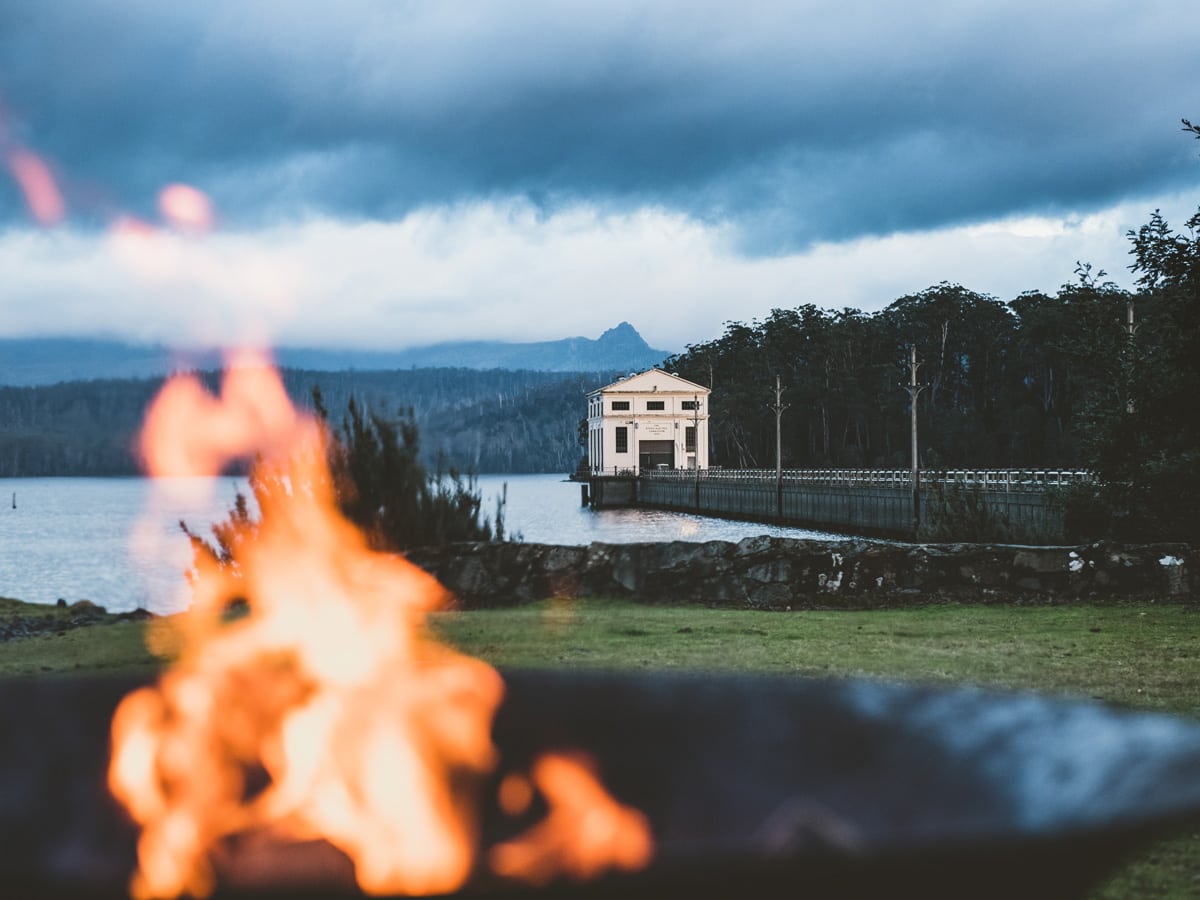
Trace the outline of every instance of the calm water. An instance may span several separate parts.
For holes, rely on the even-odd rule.
[[[223,519],[243,481],[236,479],[176,479],[156,487],[147,479],[0,479],[0,595],[41,603],[88,599],[119,612],[141,607],[158,612],[176,611],[188,603],[184,573],[190,561],[190,549],[177,524],[183,518],[193,530],[207,533],[210,525]],[[555,475],[482,476],[479,485],[489,515],[494,514],[496,499],[507,482],[507,532],[531,543],[575,544],[683,540],[689,541],[730,540],[761,534],[797,537],[830,537],[829,533],[648,510],[591,510],[580,507],[580,487]]]

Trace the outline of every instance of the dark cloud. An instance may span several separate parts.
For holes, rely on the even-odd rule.
[[[0,13],[0,90],[8,134],[46,155],[64,177],[74,210],[101,218],[116,208],[147,212],[160,185],[184,179],[210,191],[228,221],[248,224],[315,211],[354,217],[392,217],[424,204],[520,194],[548,206],[582,199],[604,205],[656,204],[739,225],[747,248],[770,253],[830,240],[977,220],[1012,213],[1085,209],[1198,181],[1193,147],[1177,131],[1180,116],[1200,116],[1200,59],[1191,40],[1200,28],[1200,11],[1185,4],[917,3],[889,16],[857,3],[621,4],[413,2],[166,4],[142,0],[103,4],[9,0]],[[6,184],[0,191],[3,216],[18,215],[16,193]]]

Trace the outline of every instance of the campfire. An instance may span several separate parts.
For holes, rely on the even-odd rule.
[[[264,832],[281,841],[324,840],[351,858],[358,887],[371,894],[438,894],[459,890],[481,866],[502,878],[537,883],[643,868],[651,859],[653,842],[645,817],[608,796],[591,761],[577,752],[549,753],[534,760],[531,771],[499,773],[503,808],[519,818],[539,797],[546,814],[528,830],[485,850],[479,846],[480,790],[499,762],[490,731],[505,685],[494,669],[438,643],[425,628],[425,615],[450,599],[436,581],[398,555],[378,552],[338,510],[321,423],[291,406],[277,372],[258,357],[234,359],[217,399],[190,375],[170,380],[147,412],[142,453],[151,476],[213,476],[234,460],[254,457],[261,509],[257,521],[234,522],[226,539],[232,557],[223,560],[198,544],[191,610],[170,623],[182,642],[178,659],[156,687],[143,688],[123,700],[113,721],[112,790],[142,829],[132,894],[141,899],[207,895],[215,888],[211,859],[231,838]]]

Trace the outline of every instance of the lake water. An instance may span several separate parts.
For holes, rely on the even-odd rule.
[[[187,586],[183,575],[190,562],[190,548],[177,523],[183,518],[193,530],[207,534],[212,523],[223,520],[238,490],[246,487],[241,479],[171,479],[158,484],[142,478],[116,479],[50,478],[44,479],[0,479],[0,595],[40,603],[89,599],[115,612],[143,608],[158,612],[173,612],[187,605]],[[510,535],[531,543],[569,544],[728,540],[763,534],[804,538],[837,537],[831,533],[644,509],[592,510],[580,506],[580,486],[557,475],[489,475],[478,480],[486,511],[493,516],[497,498],[507,483],[506,529]]]

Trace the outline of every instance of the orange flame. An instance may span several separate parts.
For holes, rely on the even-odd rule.
[[[359,887],[370,893],[437,894],[460,889],[477,865],[479,782],[497,763],[489,732],[504,686],[496,671],[435,642],[424,629],[425,615],[445,601],[445,591],[434,579],[398,556],[371,551],[364,536],[338,512],[321,425],[292,407],[277,373],[251,354],[230,369],[216,399],[192,376],[174,377],[149,409],[142,438],[143,456],[151,476],[217,474],[232,459],[255,454],[259,520],[233,522],[226,542],[233,557],[223,563],[210,553],[197,552],[191,611],[172,624],[181,647],[177,663],[156,685],[124,699],[114,718],[110,787],[141,827],[134,897],[204,896],[215,887],[210,858],[225,839],[243,832],[265,832],[297,840],[324,838],[352,858]],[[568,759],[548,756],[535,766],[534,779],[551,808],[547,819],[522,838],[495,849],[492,862],[498,874],[543,881],[559,873],[582,878],[610,867],[635,868],[649,860],[650,833],[636,812],[617,806],[583,766]],[[599,849],[576,847],[577,840],[599,837]],[[245,600],[245,615],[230,616],[231,603]]]
[[[42,224],[55,224],[62,220],[65,214],[65,202],[48,165],[37,155],[25,149],[15,149],[8,153],[8,166],[24,195],[31,214]]]
[[[561,874],[577,880],[589,880],[613,868],[629,871],[641,870],[649,863],[654,849],[649,824],[641,812],[615,802],[598,781],[592,762],[583,755],[545,754],[536,760],[531,777],[551,808],[546,818],[521,836],[492,848],[489,859],[492,870],[503,877],[520,879],[536,885],[544,884]],[[532,790],[518,777],[511,776],[502,782],[501,806],[509,813],[516,812],[532,798]]]
[[[260,494],[261,520],[233,537],[237,552],[234,567],[202,559],[196,572],[192,610],[180,625],[183,647],[178,663],[158,686],[127,697],[114,720],[113,790],[143,827],[134,895],[146,897],[205,894],[213,885],[205,856],[220,839],[240,831],[281,825],[294,836],[322,835],[356,859],[359,886],[370,892],[426,893],[455,890],[470,874],[475,844],[473,806],[456,783],[494,767],[489,725],[504,688],[492,668],[428,641],[420,628],[423,614],[443,601],[445,593],[433,579],[399,557],[372,552],[359,532],[337,513],[318,424],[293,410],[274,370],[242,366],[229,371],[220,401],[209,396],[195,379],[181,376],[168,383],[147,416],[143,450],[151,475],[215,473],[230,459],[257,450],[272,488]],[[270,786],[247,799],[246,768],[262,767]],[[226,606],[235,597],[246,598],[248,614],[226,622]]]

